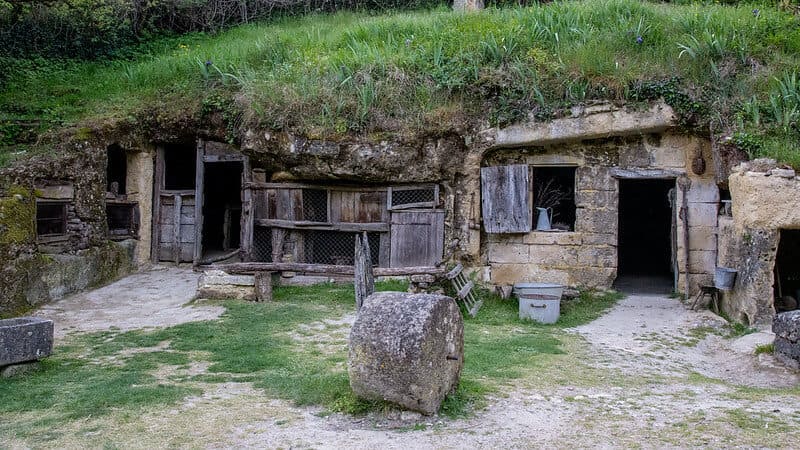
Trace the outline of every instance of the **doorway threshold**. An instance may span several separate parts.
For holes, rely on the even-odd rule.
[[[674,281],[671,275],[644,275],[630,274],[619,276],[613,284],[613,288],[620,292],[628,294],[651,295],[668,295],[673,293],[674,289],[673,285]]]

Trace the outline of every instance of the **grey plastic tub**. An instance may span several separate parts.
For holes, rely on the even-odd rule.
[[[737,270],[731,268],[721,267],[717,267],[715,271],[714,281],[714,285],[717,289],[725,291],[733,289],[734,284],[737,272]]]
[[[560,298],[563,294],[564,286],[553,283],[516,283],[514,286],[514,293],[519,296],[530,295],[548,295]]]
[[[524,319],[533,320],[545,324],[550,324],[554,323],[558,320],[560,313],[560,296],[533,294],[529,296],[519,296],[519,315],[520,319]]]

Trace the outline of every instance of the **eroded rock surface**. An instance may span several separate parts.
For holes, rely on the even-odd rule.
[[[372,400],[385,400],[427,415],[435,414],[447,394],[455,389],[459,381],[464,359],[464,328],[460,311],[455,301],[447,296],[428,294],[414,294],[395,292],[380,292],[372,295],[366,299],[352,328],[350,338],[348,368],[351,387],[357,396]]]

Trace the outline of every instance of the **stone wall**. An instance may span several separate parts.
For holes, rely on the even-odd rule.
[[[688,272],[691,293],[697,292],[699,283],[710,282],[716,263],[716,224],[719,196],[710,162],[702,175],[695,175],[690,168],[696,155],[702,155],[705,161],[712,161],[710,145],[706,139],[671,133],[644,135],[496,151],[489,154],[483,164],[527,164],[533,166],[576,166],[575,181],[576,221],[574,232],[532,232],[514,235],[486,234],[483,254],[485,263],[491,267],[490,282],[497,284],[511,284],[522,281],[536,281],[604,288],[610,287],[617,275],[617,260],[619,179],[686,178],[691,183],[686,195],[689,227],[688,268],[684,258],[685,250],[682,227],[678,227],[678,265],[680,272],[678,291],[685,291],[685,278]],[[675,210],[677,224],[682,223],[677,216],[684,204],[680,193]]]
[[[56,156],[33,158],[0,170],[0,257],[4,261],[0,276],[0,316],[16,315],[38,304],[59,298],[75,291],[102,284],[131,271],[130,259],[136,243],[115,244],[108,242],[105,210],[106,144],[80,141],[66,143],[54,152]],[[36,236],[36,201],[66,203],[66,235],[44,238]]]
[[[793,170],[778,168],[773,160],[756,160],[738,166],[728,179],[732,200],[732,217],[720,219],[719,248],[719,265],[732,268],[738,271],[734,289],[723,296],[722,307],[734,320],[761,327],[769,327],[775,314],[773,285],[775,281],[773,273],[781,229],[800,229],[800,179]]]

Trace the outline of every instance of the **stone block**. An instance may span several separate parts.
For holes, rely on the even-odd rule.
[[[716,209],[720,200],[719,189],[714,179],[705,179],[693,178],[691,181],[691,186],[687,194],[687,203],[713,203]]]
[[[689,223],[690,227],[717,227],[717,222],[718,210],[719,206],[715,203],[688,203],[689,217]]]
[[[662,137],[660,146],[652,146],[648,145],[648,149],[651,155],[651,161],[652,167],[658,168],[675,169],[686,168],[686,163],[685,148],[672,146],[672,144],[675,144],[665,137]],[[664,144],[666,140],[667,145]]]
[[[578,208],[576,211],[576,223],[575,225],[576,231],[586,233],[608,233],[610,229],[616,231],[618,228],[618,213],[616,209],[605,208],[601,209],[591,208]]]
[[[54,326],[53,321],[34,317],[19,317],[21,318],[4,319],[0,320],[0,367],[15,364],[35,361],[52,354]]]
[[[582,286],[592,288],[610,288],[617,276],[617,268],[589,267],[579,267],[573,269],[571,272],[571,285],[576,286]]]
[[[578,247],[574,246],[552,245],[531,245],[530,250],[529,261],[537,264],[543,266],[559,268],[563,268],[572,267],[578,264]]]
[[[617,251],[616,247],[600,245],[585,245],[580,248],[578,255],[578,263],[582,266],[609,268],[617,268]]]
[[[208,270],[202,274],[199,280],[199,285],[209,286],[214,285],[252,286],[256,285],[255,284],[254,276],[250,275],[232,275],[220,270]]]
[[[196,294],[196,298],[226,300],[230,299],[235,300],[257,301],[256,291],[254,286],[227,285],[219,284],[217,285],[213,285],[199,286]]]
[[[574,246],[583,244],[582,233],[572,232],[552,232],[534,231],[523,236],[523,243],[535,245],[557,245]]]
[[[588,245],[603,245],[618,246],[618,237],[616,233],[611,234],[609,233],[582,233],[582,240],[583,244]]]
[[[537,154],[527,155],[526,159],[526,163],[530,165],[541,166],[580,166],[584,164],[584,159],[580,156],[568,155],[560,153],[549,153],[547,154]]]
[[[397,404],[404,408],[430,415],[438,411],[445,396],[457,387],[464,362],[464,332],[462,316],[458,306],[452,298],[440,295],[391,292],[379,292],[368,297],[359,312],[350,334],[348,363],[349,383],[356,396],[370,400],[383,400]]]
[[[576,190],[599,190],[618,191],[618,183],[616,179],[611,176],[611,172],[608,167],[596,166],[582,166],[577,168],[575,173],[576,181],[575,180]]]
[[[643,144],[639,143],[635,145],[627,145],[619,147],[619,166],[623,168],[642,167],[650,167],[652,162],[650,154]]]
[[[783,338],[793,343],[798,343],[800,340],[800,310],[796,310],[777,314],[776,313],[772,323],[772,330],[777,337]]]
[[[491,266],[491,283],[496,284],[507,284],[511,285],[521,282],[544,282],[561,284],[567,286],[572,285],[569,271],[565,269],[558,269],[548,268],[533,264],[499,264]]]
[[[713,251],[717,250],[717,229],[710,227],[689,227],[689,247],[690,251],[694,250],[694,251],[698,250]]]
[[[67,184],[65,185],[39,186],[36,187],[36,194],[37,198],[48,200],[74,200],[74,188],[72,184]]]
[[[605,190],[604,191],[596,190],[577,190],[575,196],[576,206],[580,208],[605,208],[618,209],[618,192]]]
[[[689,250],[689,273],[693,273],[697,274],[706,273],[712,274],[715,272],[716,264],[716,251],[694,250]]]
[[[522,244],[490,244],[488,250],[488,258],[491,263],[526,263],[530,261],[529,252],[529,246]]]
[[[791,341],[782,337],[776,337],[774,343],[775,357],[785,365],[794,369],[800,368],[800,343]]]

